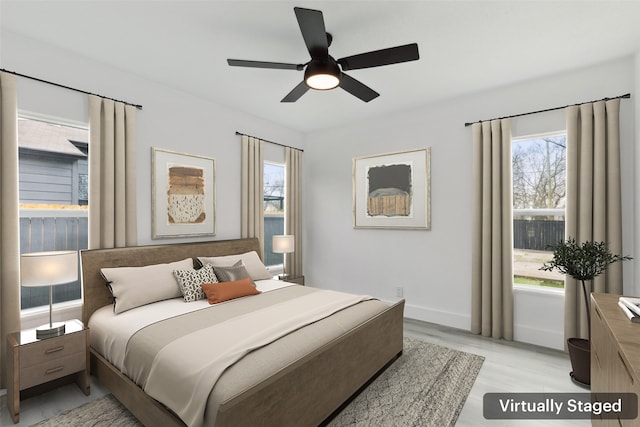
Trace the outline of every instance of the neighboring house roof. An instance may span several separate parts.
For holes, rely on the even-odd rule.
[[[67,155],[77,157],[86,158],[87,156],[73,144],[69,141],[87,142],[88,137],[88,130],[53,124],[40,121],[19,118],[18,123],[18,144],[19,148]]]

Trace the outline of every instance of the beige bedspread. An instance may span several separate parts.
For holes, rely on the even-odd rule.
[[[134,335],[128,343],[125,359],[125,373],[140,385],[150,395],[169,407],[189,426],[201,426],[206,418],[208,424],[214,424],[219,400],[209,398],[211,391],[220,377],[229,367],[249,353],[304,327],[371,298],[332,291],[323,291],[306,287],[293,286],[219,305],[213,310],[203,310],[179,316],[148,326]],[[340,321],[332,326],[338,329],[335,334],[343,331]]]

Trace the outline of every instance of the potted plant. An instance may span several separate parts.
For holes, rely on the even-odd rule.
[[[575,239],[570,238],[553,247],[553,258],[548,263],[544,263],[540,269],[547,271],[557,270],[581,282],[587,317],[588,337],[591,337],[589,298],[585,281],[591,280],[605,271],[610,264],[620,261],[630,260],[632,257],[612,254],[605,242],[586,241],[581,244],[576,243]],[[590,339],[569,338],[567,342],[570,358],[573,370],[570,374],[573,380],[582,385],[589,387],[590,383]]]

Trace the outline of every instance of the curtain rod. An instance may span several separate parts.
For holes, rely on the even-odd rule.
[[[498,118],[465,123],[465,128],[475,123],[481,123],[487,121],[518,117],[528,115],[557,110],[562,109],[573,106],[579,106],[586,103],[592,103],[602,101],[606,101],[616,99],[627,99],[631,98],[631,93],[626,94],[610,98],[605,98],[598,100],[590,101],[576,104],[572,104],[563,106],[550,108],[531,112],[516,114],[508,116]]]
[[[4,72],[10,74],[44,83],[62,88],[89,95],[92,95],[118,102],[124,103],[126,105],[135,106],[138,110],[142,110],[142,105],[135,104],[100,95],[83,90],[71,87],[57,83],[26,75],[12,71],[0,68],[0,72]]]
[[[291,148],[297,150],[301,152],[304,152],[304,150],[294,147],[271,141],[265,140],[261,138],[250,135],[236,131],[235,134],[249,137],[262,140],[263,141],[279,146],[287,148]]]

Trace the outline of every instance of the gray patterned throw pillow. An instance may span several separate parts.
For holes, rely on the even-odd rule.
[[[185,302],[192,302],[200,299],[204,299],[205,295],[201,285],[205,283],[219,283],[211,265],[206,265],[198,270],[175,270],[173,273],[179,285],[184,298]]]
[[[245,278],[249,278],[254,286],[256,285],[251,278],[247,270],[241,260],[230,266],[225,267],[219,266],[213,267],[219,282],[227,282],[240,280]]]

